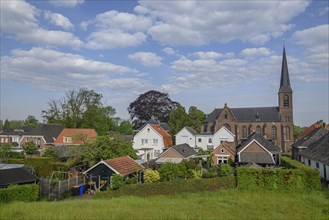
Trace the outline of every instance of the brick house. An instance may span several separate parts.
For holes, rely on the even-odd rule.
[[[54,142],[54,145],[57,146],[67,146],[80,145],[90,140],[94,139],[97,135],[95,129],[83,128],[64,128],[58,136]]]

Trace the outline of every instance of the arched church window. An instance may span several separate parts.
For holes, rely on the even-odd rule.
[[[225,112],[224,117],[226,120],[228,117],[227,112]]]
[[[266,134],[266,124],[264,124],[262,128],[262,135],[265,136]]]
[[[277,131],[276,126],[272,126],[272,140],[276,140],[277,135]]]
[[[224,124],[225,127],[230,131],[231,131],[231,126],[228,124]]]
[[[289,107],[289,99],[288,95],[284,95],[284,101],[283,99],[284,103],[284,107]]]
[[[259,126],[256,127],[256,132],[260,134],[261,134],[261,127]]]
[[[286,126],[286,140],[290,140],[290,127],[288,126]]]
[[[252,131],[252,125],[249,125],[248,132],[248,136],[251,135]]]
[[[243,126],[242,129],[242,139],[246,139],[247,137],[247,130],[246,126]]]

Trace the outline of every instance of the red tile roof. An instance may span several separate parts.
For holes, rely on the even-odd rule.
[[[155,124],[150,124],[163,138],[164,144],[164,148],[168,148],[173,145],[173,143],[171,135],[160,126],[161,125]]]
[[[224,148],[231,153],[231,155],[235,156],[236,150],[236,149],[232,147],[233,146],[228,143],[224,142],[223,142],[213,150],[213,152],[214,154],[218,152],[219,153],[220,153],[219,150],[220,148]]]
[[[113,158],[115,159],[110,159],[103,161],[106,163],[116,171],[120,173],[120,174],[124,176],[127,175],[140,171],[144,169],[144,167],[139,164],[132,159],[131,157],[127,156],[122,156],[124,157]]]
[[[325,127],[325,124],[321,123],[322,124],[317,124],[315,123],[313,124],[309,127],[304,130],[299,136],[299,137],[303,137],[310,133],[312,131],[317,128],[323,127],[327,129],[328,129],[326,125]]]
[[[66,145],[75,144],[81,144],[88,140],[88,139],[95,138],[97,135],[96,131],[93,129],[75,128],[64,128],[60,134],[58,136],[54,142],[55,145],[63,145],[68,144]],[[71,143],[67,143],[63,141],[64,136],[65,137],[70,137],[72,138],[72,142]]]

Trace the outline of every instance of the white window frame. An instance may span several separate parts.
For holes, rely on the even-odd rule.
[[[72,143],[72,137],[63,137],[63,143]]]

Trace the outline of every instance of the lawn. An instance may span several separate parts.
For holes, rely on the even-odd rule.
[[[54,219],[58,220],[63,219],[167,219],[329,219],[329,191],[299,192],[277,192],[269,191],[257,192],[234,190],[222,190],[215,192],[189,193],[173,196],[156,196],[144,198],[131,196],[108,199],[74,200],[70,200],[53,202],[33,202],[27,203],[21,202],[17,202],[10,204],[1,204],[0,211],[0,219]]]

